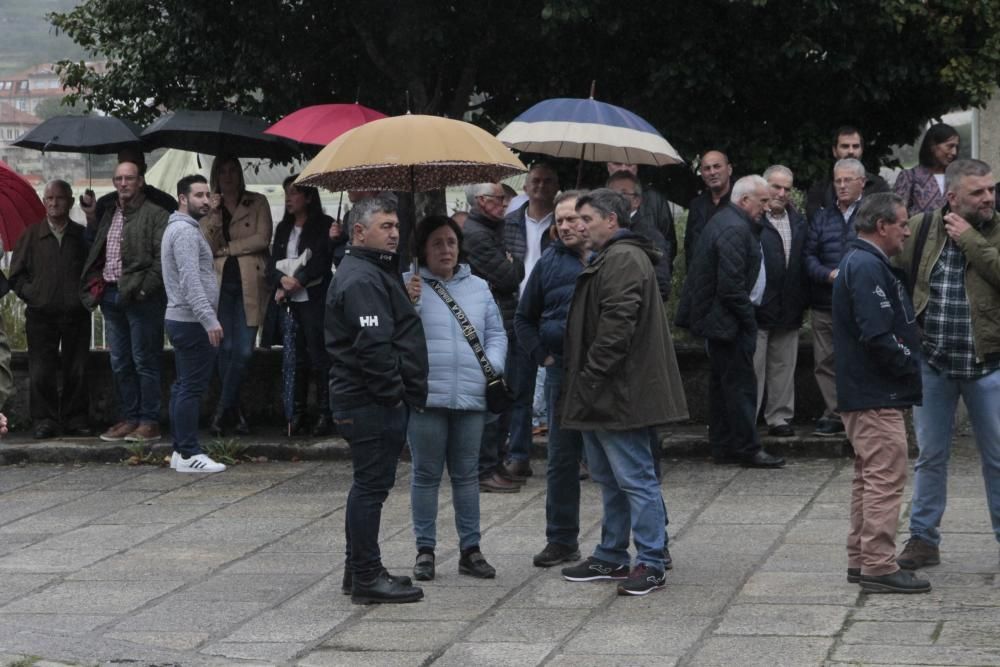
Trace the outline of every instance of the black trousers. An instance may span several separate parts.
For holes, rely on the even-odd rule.
[[[91,321],[89,315],[66,317],[44,315],[29,309],[26,313],[26,331],[28,348],[30,391],[30,414],[34,424],[48,423],[66,428],[80,428],[88,425],[89,392],[85,377],[87,360],[90,348]],[[60,378],[62,387],[61,395],[59,390]]]
[[[754,455],[761,447],[756,427],[756,378],[753,361],[756,344],[756,331],[740,332],[733,341],[707,340],[706,344],[710,362],[709,407],[709,437],[713,458],[735,457],[746,458]]]
[[[305,302],[290,302],[292,313],[297,325],[295,342],[296,346],[296,380],[294,400],[296,414],[305,414],[309,379],[314,378],[319,415],[331,415],[331,407],[329,397],[329,376],[330,360],[325,348],[324,333],[324,302],[311,299]]]

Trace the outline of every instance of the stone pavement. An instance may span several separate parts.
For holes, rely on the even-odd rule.
[[[423,603],[393,606],[355,606],[341,593],[343,509],[351,473],[342,461],[244,464],[216,476],[179,475],[165,468],[113,464],[0,466],[0,665],[31,663],[27,656],[74,664],[197,665],[273,664],[318,667],[337,665],[769,665],[1000,665],[998,550],[989,525],[977,460],[966,442],[953,463],[942,565],[926,570],[934,592],[921,596],[863,595],[843,578],[851,462],[846,459],[796,459],[781,471],[746,470],[693,460],[665,460],[663,485],[671,522],[671,548],[676,564],[665,589],[641,598],[619,598],[612,583],[567,583],[557,571],[533,568],[530,556],[544,545],[544,484],[535,477],[519,495],[482,495],[483,551],[499,572],[496,580],[479,581],[457,575],[457,551],[448,490],[443,488],[439,526],[438,579],[426,585]],[[409,464],[402,464],[383,518],[383,555],[389,569],[406,574],[415,556],[408,503]],[[584,551],[594,547],[601,507],[596,486],[583,485]]]

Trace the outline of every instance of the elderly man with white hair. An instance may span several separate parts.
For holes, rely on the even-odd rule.
[[[833,346],[832,303],[833,284],[838,272],[838,266],[845,253],[849,241],[856,237],[854,221],[863,193],[866,180],[866,169],[858,159],[846,158],[837,161],[833,170],[833,182],[836,198],[835,205],[821,208],[810,221],[803,256],[810,285],[810,300],[813,337],[814,374],[825,405],[824,413],[817,423],[814,434],[827,437],[843,436],[845,428],[836,409],[837,404]]]
[[[768,208],[771,195],[768,183],[761,176],[745,176],[733,186],[729,202],[708,221],[695,246],[679,304],[676,324],[705,339],[710,362],[709,408],[709,437],[713,459],[718,464],[739,463],[747,467],[776,468],[784,466],[784,459],[763,451],[755,425],[757,385],[753,361],[756,346],[757,330],[754,307],[762,302],[767,277],[760,244],[755,231],[758,220]]]

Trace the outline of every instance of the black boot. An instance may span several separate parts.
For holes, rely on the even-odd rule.
[[[332,431],[332,417],[328,414],[321,414],[312,428],[312,436],[317,437],[325,437],[331,435]]]
[[[297,367],[293,398],[293,414],[289,428],[289,436],[305,436],[309,433],[307,421],[306,408],[306,403],[308,388],[308,373],[302,372]]]
[[[225,436],[225,412],[220,405],[215,412],[211,420],[209,430],[212,437],[221,438]]]

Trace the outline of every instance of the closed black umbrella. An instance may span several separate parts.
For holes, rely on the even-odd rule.
[[[302,151],[293,143],[272,135],[264,134],[269,125],[263,120],[224,111],[202,111],[180,110],[160,117],[143,132],[141,136],[146,145],[153,148],[174,148],[217,156],[227,154],[245,158],[266,158],[279,161],[289,160]]]
[[[133,122],[109,116],[85,115],[81,116],[62,116],[50,118],[18,138],[12,145],[36,150],[93,154],[105,154],[116,153],[121,149],[141,146],[141,128]]]

